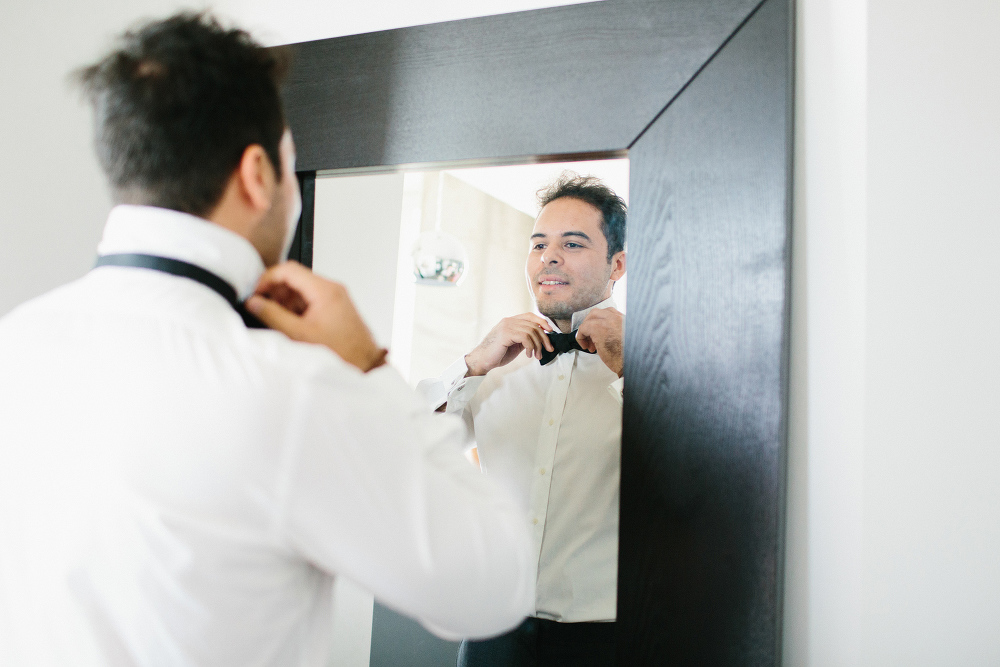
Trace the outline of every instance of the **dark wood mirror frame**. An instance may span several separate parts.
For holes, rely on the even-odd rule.
[[[288,119],[296,140],[305,207],[292,256],[310,265],[315,172],[461,161],[499,163],[573,156],[627,155],[630,159],[629,280],[623,427],[618,605],[619,665],[775,665],[780,663],[782,601],[791,198],[793,5],[791,0],[610,0],[296,44],[296,60],[285,91]]]

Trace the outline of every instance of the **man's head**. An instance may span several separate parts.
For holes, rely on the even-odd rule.
[[[625,274],[625,238],[626,206],[623,200],[597,178],[564,174],[557,182],[539,193],[540,212],[534,225],[526,268],[528,283],[540,312],[561,326],[568,325],[573,313],[590,307],[609,297],[613,283]]]
[[[109,180],[115,202],[149,205],[172,209],[211,219],[249,238],[269,265],[279,260],[288,232],[286,219],[298,214],[298,189],[294,174],[294,147],[287,131],[278,87],[287,67],[287,58],[281,50],[263,48],[242,31],[222,28],[215,20],[202,14],[184,13],[128,31],[115,51],[77,74],[95,110],[97,156]],[[244,205],[230,209],[229,202]]]

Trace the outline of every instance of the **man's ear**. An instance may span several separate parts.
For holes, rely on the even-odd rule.
[[[620,279],[625,274],[626,268],[626,251],[620,251],[611,258],[612,271],[610,279],[616,281]]]
[[[252,144],[245,149],[242,156],[236,173],[240,188],[240,192],[246,203],[252,208],[261,212],[266,212],[272,205],[273,195],[277,181],[275,169],[263,147],[257,144]]]

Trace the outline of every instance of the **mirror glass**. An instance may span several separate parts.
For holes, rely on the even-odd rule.
[[[321,172],[316,179],[313,264],[315,272],[345,284],[380,344],[390,349],[389,361],[415,388],[421,380],[438,377],[478,345],[501,319],[535,311],[535,300],[526,277],[526,265],[539,206],[537,194],[567,173],[596,177],[627,203],[629,171],[627,157],[610,159],[497,166],[440,165],[377,173]],[[373,603],[370,596],[341,578],[336,585],[334,619],[336,632],[331,665],[431,665],[454,664],[458,644],[437,639],[411,621]],[[617,310],[625,312],[626,276],[614,283],[613,297]],[[470,465],[479,465],[472,441],[469,452]],[[485,475],[493,470],[484,461]]]

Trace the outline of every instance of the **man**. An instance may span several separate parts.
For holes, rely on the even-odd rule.
[[[624,250],[626,209],[624,202],[596,178],[565,175],[539,198],[542,206],[532,232],[525,273],[538,311],[503,319],[478,346],[436,380],[422,383],[420,389],[433,406],[447,402],[446,412],[463,414],[475,435],[480,462],[487,475],[519,489],[525,518],[532,531],[537,582],[533,616],[512,633],[485,642],[465,641],[458,663],[466,667],[489,665],[606,665],[614,663],[621,416],[623,317],[611,297],[613,284],[625,274],[626,258]]]
[[[341,286],[320,279],[298,264],[281,264],[300,206],[291,136],[285,124],[277,85],[284,67],[279,54],[201,15],[182,14],[125,34],[120,48],[80,74],[95,110],[97,152],[116,201],[100,245],[98,267],[80,279],[18,308],[0,322],[0,657],[2,665],[326,665],[332,576],[348,576],[391,606],[447,637],[497,634],[521,622],[533,599],[529,537],[511,497],[469,467],[460,450],[461,424],[436,421],[389,366]],[[277,331],[247,328],[255,320],[240,303],[257,290],[245,307]]]

